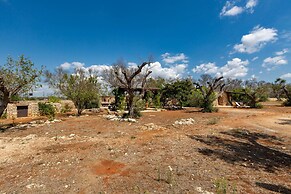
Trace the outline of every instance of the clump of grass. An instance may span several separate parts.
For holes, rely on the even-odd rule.
[[[207,123],[207,125],[214,125],[218,123],[219,122],[219,118],[215,117],[210,119],[209,119]]]
[[[235,185],[229,185],[226,179],[225,181],[225,178],[219,178],[221,179],[217,179],[214,183],[214,184],[216,188],[216,194],[225,194],[229,193],[234,194],[237,192],[236,187]]]

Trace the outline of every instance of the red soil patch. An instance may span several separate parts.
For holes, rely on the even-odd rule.
[[[125,166],[125,164],[118,162],[117,162],[110,160],[104,160],[99,163],[99,164],[94,167],[94,173],[98,175],[109,175],[118,174],[122,174],[123,170],[123,169]]]

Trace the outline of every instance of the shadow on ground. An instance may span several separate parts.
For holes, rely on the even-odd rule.
[[[265,183],[256,182],[256,185],[260,187],[268,190],[271,191],[284,194],[291,194],[291,189],[285,187],[281,185],[277,185]]]
[[[291,156],[285,153],[268,147],[260,144],[256,140],[262,139],[273,144],[282,144],[282,139],[267,134],[261,133],[249,132],[248,130],[239,129],[235,129],[225,132],[221,132],[221,135],[217,136],[188,136],[192,139],[208,145],[204,148],[199,148],[198,152],[214,159],[218,158],[232,164],[238,164],[250,168],[258,169],[262,169],[268,172],[274,172],[280,169],[289,169],[291,166]]]
[[[279,118],[280,122],[278,122],[278,124],[285,125],[291,125],[291,119],[280,119]]]

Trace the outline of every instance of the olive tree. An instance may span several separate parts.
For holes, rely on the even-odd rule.
[[[242,91],[245,95],[247,99],[247,104],[252,108],[260,108],[263,106],[258,102],[266,101],[268,97],[268,92],[269,88],[264,81],[258,81],[255,79],[251,79],[253,80],[246,80],[244,83],[244,85]]]
[[[285,106],[291,106],[291,85],[286,84],[286,80],[279,78],[277,80],[276,78],[275,84],[276,88],[277,88],[279,93],[281,94],[283,93],[284,95],[282,96],[286,97],[286,101],[284,103]]]
[[[39,71],[35,66],[34,63],[29,59],[21,55],[18,60],[14,60],[11,56],[7,58],[7,63],[0,67],[0,117],[7,107],[8,103],[12,100],[13,96],[19,95],[27,92],[33,88],[39,85],[40,78],[42,73],[42,67]]]
[[[98,82],[97,76],[91,72],[87,72],[81,68],[77,68],[72,72],[66,72],[61,68],[57,68],[54,73],[46,72],[47,81],[51,87],[57,89],[57,91],[68,99],[73,101],[74,104],[77,109],[77,115],[79,116],[89,103],[93,101],[99,101],[99,97],[100,85]]]
[[[111,69],[105,71],[104,76],[106,81],[114,88],[121,88],[125,90],[127,94],[126,102],[127,102],[128,117],[135,117],[134,112],[134,99],[136,96],[141,98],[144,95],[146,83],[148,77],[152,72],[152,71],[145,67],[151,63],[149,62],[144,62],[140,65],[136,67],[127,67],[123,61],[118,61],[117,63],[113,65]],[[137,91],[139,91],[139,94],[137,95]]]
[[[197,82],[193,82],[196,87],[196,89],[200,91],[202,97],[200,107],[203,109],[200,111],[205,112],[212,112],[216,110],[213,106],[213,102],[215,101],[217,97],[216,96],[215,91],[222,92],[225,85],[222,79],[223,79],[223,77],[213,78],[209,75],[208,75],[204,74],[206,75],[201,75],[201,77]]]

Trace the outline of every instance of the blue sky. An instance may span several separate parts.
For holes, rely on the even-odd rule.
[[[291,0],[285,0],[182,0],[178,1],[130,0],[125,1],[109,0],[105,1],[93,0],[80,1],[74,0],[25,0],[0,0],[0,64],[4,64],[8,55],[16,57],[23,54],[31,59],[39,66],[43,65],[52,70],[56,67],[61,65],[66,68],[81,66],[85,68],[94,68],[101,71],[119,59],[124,59],[131,65],[147,60],[149,56],[153,56],[155,62],[152,68],[156,71],[155,76],[162,76],[168,78],[179,78],[191,75],[196,78],[203,73],[243,79],[254,77],[268,81],[273,81],[279,76],[291,81]]]

